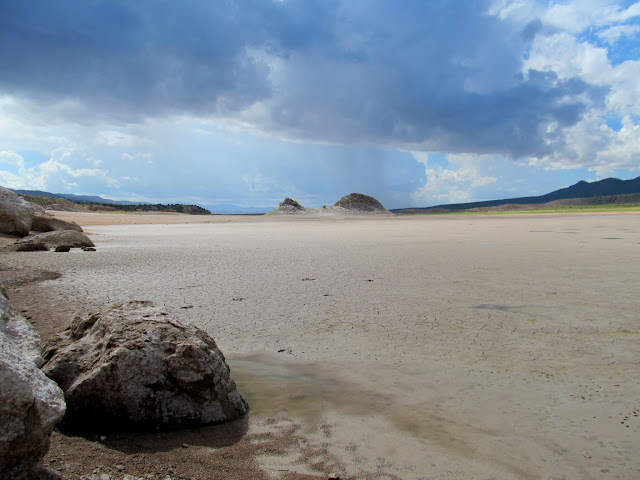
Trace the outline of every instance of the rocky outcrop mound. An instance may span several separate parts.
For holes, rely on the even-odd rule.
[[[57,230],[33,235],[19,240],[4,248],[14,251],[46,251],[60,247],[79,248],[89,248],[95,246],[89,238],[81,232],[73,230]]]
[[[64,416],[65,406],[63,394],[59,387],[38,368],[41,362],[39,338],[31,326],[11,308],[4,291],[0,288],[0,479],[29,480],[35,478],[41,466],[43,458],[49,448],[49,438],[54,426]]]
[[[296,201],[288,197],[281,202],[277,208],[267,213],[267,215],[287,215],[305,213],[305,208]]]
[[[46,348],[44,372],[59,384],[65,393],[68,412],[63,425],[73,429],[91,428],[112,429],[168,429],[222,422],[235,419],[248,411],[247,404],[237,389],[223,355],[212,338],[203,331],[181,323],[148,302],[132,301],[124,304],[117,304],[98,313],[75,319],[67,329],[59,334],[57,340]]]
[[[352,193],[343,197],[335,203],[333,208],[342,210],[349,214],[379,214],[394,215],[383,207],[381,203],[373,197],[359,193]]]
[[[0,233],[22,237],[28,235],[31,228],[34,211],[33,207],[30,203],[23,200],[15,193],[0,186]]]

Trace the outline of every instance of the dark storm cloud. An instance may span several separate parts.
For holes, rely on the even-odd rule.
[[[462,152],[501,153],[515,156],[545,153],[555,142],[546,129],[554,121],[559,127],[575,124],[588,108],[603,101],[605,92],[577,80],[560,81],[552,74],[520,73],[526,47],[535,36],[540,23],[532,22],[521,32],[487,14],[487,2],[414,1],[394,2],[381,1],[265,0],[160,2],[38,1],[4,0],[0,6],[0,92],[41,102],[69,99],[79,101],[92,116],[117,121],[135,121],[143,117],[182,114],[201,116],[237,116],[265,131],[300,139],[352,143],[372,143]],[[244,111],[257,103],[262,108]]]

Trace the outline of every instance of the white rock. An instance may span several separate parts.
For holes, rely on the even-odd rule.
[[[38,367],[41,360],[38,347],[39,341],[37,335],[31,326],[11,308],[6,298],[4,291],[0,291],[0,309],[1,313],[0,328],[0,479],[25,480],[35,478],[42,465],[42,459],[49,449],[49,438],[54,426],[64,415],[65,407],[63,394],[56,384],[46,377]]]

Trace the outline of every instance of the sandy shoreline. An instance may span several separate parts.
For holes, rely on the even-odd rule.
[[[389,218],[385,216],[376,217],[369,216],[359,217],[319,215],[281,215],[277,216],[261,215],[192,215],[164,212],[152,213],[67,212],[61,211],[50,211],[55,217],[68,221],[73,221],[83,226],[106,225],[155,225],[166,224],[171,225],[182,224],[223,223],[238,222],[291,221],[309,221],[382,220]],[[581,216],[640,215],[640,211],[620,211],[618,212],[575,212],[570,214],[564,213],[522,213],[514,212],[506,214],[483,214],[453,215],[435,215],[419,214],[403,215],[396,217],[399,221],[420,218],[424,219],[449,218],[498,218],[506,216],[511,217],[526,217]]]
[[[51,333],[77,310],[92,309],[129,298],[150,299],[211,333],[229,359],[233,376],[253,407],[244,441],[299,421],[301,428],[278,453],[252,453],[267,476],[319,478],[332,467],[348,478],[536,478],[638,478],[640,462],[634,451],[640,443],[638,362],[640,298],[637,283],[637,267],[640,263],[640,219],[637,215],[406,217],[359,220],[295,220],[258,217],[191,217],[186,225],[184,216],[131,215],[75,214],[98,247],[98,252],[30,252],[1,256],[4,267],[60,271],[63,277],[21,287],[11,293],[29,316],[41,318],[47,313]],[[248,447],[240,441],[228,449]],[[295,451],[301,441],[306,451]]]

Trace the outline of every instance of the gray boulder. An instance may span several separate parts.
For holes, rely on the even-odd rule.
[[[27,480],[34,479],[41,467],[43,458],[49,448],[49,438],[55,424],[63,417],[65,410],[64,396],[59,387],[42,373],[38,367],[41,363],[39,338],[31,326],[10,306],[4,291],[0,289],[0,478],[19,480]]]
[[[35,203],[31,202],[27,202],[30,206],[32,208],[34,216],[35,215],[46,215],[46,211],[45,208]]]
[[[80,232],[84,231],[79,225],[74,222],[68,222],[44,213],[35,213],[32,220],[31,231],[42,232],[46,232],[62,230],[72,230]]]
[[[28,235],[31,228],[33,215],[33,207],[30,203],[25,201],[13,192],[0,186],[0,233],[18,236],[22,237]]]
[[[73,230],[57,230],[33,235],[18,240],[5,248],[9,250],[18,251],[30,251],[47,250],[61,246],[68,246],[71,248],[78,248],[95,247],[94,243],[83,233]]]
[[[229,421],[245,414],[248,410],[247,404],[237,389],[223,355],[212,338],[203,331],[192,326],[185,325],[153,306],[151,302],[132,301],[112,306],[100,312],[77,318],[45,350],[43,371],[59,384],[65,393],[68,412],[63,425],[71,429],[82,429],[88,425],[93,429],[170,429]]]

